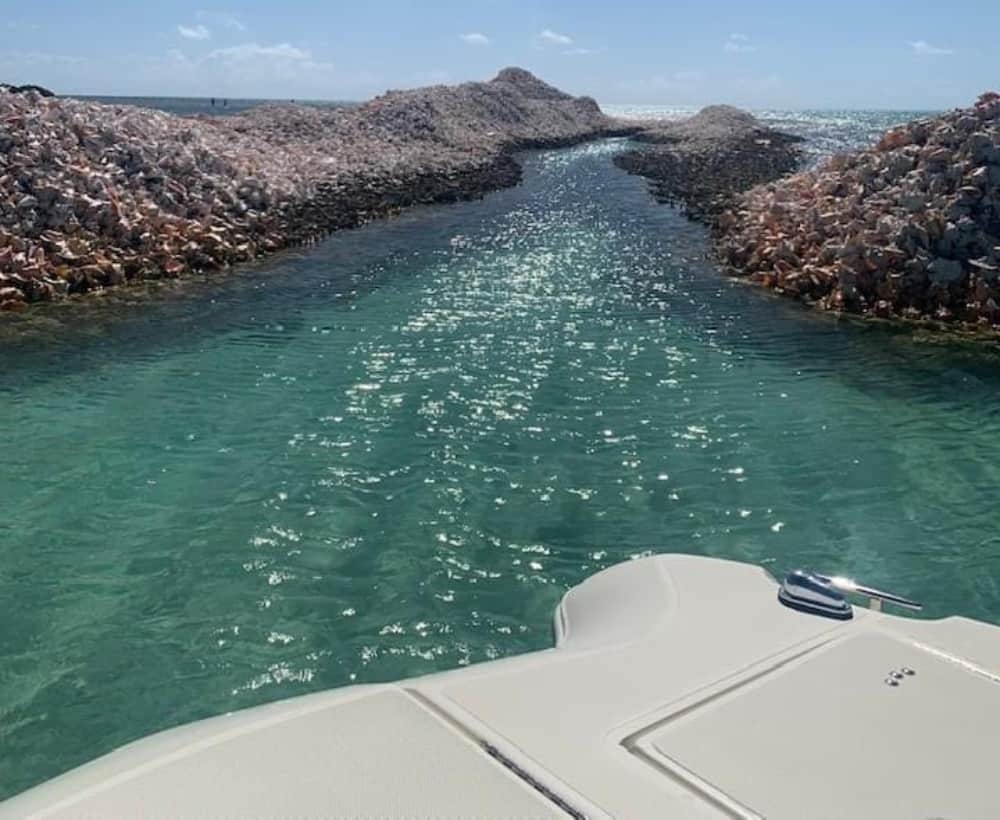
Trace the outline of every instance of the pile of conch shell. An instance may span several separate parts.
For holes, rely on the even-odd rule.
[[[712,105],[689,118],[648,123],[635,138],[636,148],[617,154],[615,161],[621,168],[649,179],[652,193],[660,201],[680,206],[691,219],[711,223],[729,205],[735,195],[757,185],[775,180],[799,168],[802,160],[801,137],[781,132],[766,125],[748,112],[727,105]]]
[[[818,168],[749,190],[716,220],[717,250],[729,272],[824,309],[888,318],[960,322],[993,330],[1000,322],[1000,94],[984,93],[974,106],[931,119],[919,120],[888,131],[872,149],[849,155],[836,155]]]
[[[505,69],[493,81],[388,93],[361,106],[329,109],[301,106],[266,106],[231,117],[186,118],[146,109],[0,90],[0,310],[17,310],[29,303],[100,289],[138,279],[173,277],[231,265],[292,244],[311,241],[334,229],[355,225],[414,203],[468,198],[517,181],[520,170],[509,154],[518,148],[567,144],[619,131],[591,99],[567,96],[520,69]]]

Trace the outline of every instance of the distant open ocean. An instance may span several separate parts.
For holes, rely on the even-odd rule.
[[[117,105],[129,105],[156,109],[183,116],[189,116],[202,114],[222,116],[236,114],[259,105],[294,103],[322,108],[335,108],[356,106],[357,102],[290,99],[240,99],[234,98],[144,97],[85,95],[68,95],[79,99]]]
[[[815,162],[836,152],[861,148],[871,144],[879,135],[891,126],[937,113],[932,111],[900,110],[798,110],[754,109],[753,113],[772,126],[805,137],[805,149],[810,162]],[[355,101],[332,101],[273,99],[227,99],[220,97],[212,98],[162,97],[126,97],[77,95],[79,99],[90,100],[119,105],[131,105],[152,108],[183,116],[200,115],[232,115],[260,105],[294,103],[324,108],[352,107],[360,104]],[[694,106],[629,105],[603,104],[602,109],[610,115],[622,117],[676,119],[693,115],[699,108]]]

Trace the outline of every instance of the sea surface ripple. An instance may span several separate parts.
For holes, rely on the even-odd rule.
[[[144,734],[183,722],[328,687],[427,673],[550,646],[552,611],[566,589],[603,567],[650,552],[683,551],[758,563],[776,573],[802,565],[851,574],[926,601],[930,618],[955,613],[1000,622],[1000,543],[995,512],[1000,469],[1000,374],[994,352],[932,344],[912,336],[820,316],[721,278],[706,256],[706,231],[650,200],[643,181],[615,169],[610,158],[624,143],[613,141],[529,156],[524,184],[474,203],[416,210],[225,276],[46,308],[4,323],[0,396],[0,796],[6,796]]]

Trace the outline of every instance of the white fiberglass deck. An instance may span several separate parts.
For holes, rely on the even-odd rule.
[[[355,687],[300,698],[186,726],[142,740],[0,805],[0,819],[34,817],[204,817],[453,818],[877,818],[996,818],[997,812],[991,781],[1000,726],[1000,629],[968,620],[917,621],[856,608],[854,619],[842,622],[797,612],[777,604],[775,581],[757,567],[691,556],[667,555],[622,564],[597,575],[567,594],[556,616],[556,649],[392,685]],[[909,669],[895,687],[885,684],[889,672]]]

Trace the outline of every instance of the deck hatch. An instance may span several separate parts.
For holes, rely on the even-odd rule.
[[[703,783],[740,805],[769,818],[800,818],[810,795],[823,794],[828,815],[810,803],[810,816],[900,818],[995,818],[996,745],[1000,742],[1000,686],[992,679],[974,673],[903,638],[875,631],[861,633],[821,648],[734,689],[659,723],[633,739],[636,750],[671,773],[689,772],[691,789],[704,792]]]

